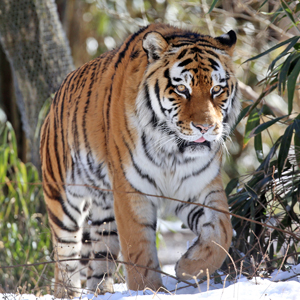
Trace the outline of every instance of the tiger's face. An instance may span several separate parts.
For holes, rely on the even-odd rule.
[[[149,64],[145,74],[143,85],[146,91],[146,97],[153,110],[152,121],[154,118],[153,127],[157,125],[164,129],[164,133],[169,135],[180,151],[192,155],[205,154],[220,147],[235,121],[239,110],[239,103],[236,99],[237,89],[237,80],[232,73],[231,56],[236,38],[233,31],[219,38],[219,40],[208,37],[199,41],[191,40],[179,41],[177,45],[166,41],[159,33],[150,33],[145,36],[143,46],[148,55]],[[226,45],[220,48],[221,41]]]

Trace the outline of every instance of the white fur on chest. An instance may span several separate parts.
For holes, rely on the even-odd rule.
[[[161,195],[182,200],[187,200],[200,195],[202,190],[219,174],[219,163],[218,159],[213,159],[213,155],[195,158],[185,163],[179,159],[177,164],[173,157],[166,157],[160,164],[151,162],[142,148],[141,143],[138,143],[134,157],[134,164],[126,168],[126,176],[131,185],[141,192],[148,194]]]

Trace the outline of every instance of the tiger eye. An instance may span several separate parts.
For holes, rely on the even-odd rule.
[[[216,93],[220,92],[221,88],[221,86],[217,85],[212,88],[213,92],[214,93]]]
[[[180,92],[184,92],[186,90],[186,86],[184,85],[179,85],[175,88]]]

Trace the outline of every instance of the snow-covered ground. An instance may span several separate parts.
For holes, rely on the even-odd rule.
[[[230,281],[222,275],[222,284],[216,284],[211,280],[197,285],[192,279],[190,283],[195,285],[195,287],[182,282],[178,283],[174,278],[168,277],[163,277],[163,283],[168,291],[154,291],[148,290],[136,292],[128,290],[125,284],[114,284],[115,293],[96,296],[93,294],[83,293],[79,300],[148,300],[152,299],[163,300],[186,300],[204,299],[209,300],[300,300],[300,264],[292,267],[287,271],[275,270],[268,279],[257,277],[249,280],[243,276],[238,275],[235,281]],[[159,256],[162,263],[170,263],[173,265],[166,265],[161,269],[168,274],[174,275],[174,264],[188,248],[193,238],[186,229],[181,229],[181,222],[173,222],[159,221],[159,230],[164,236],[166,244],[172,242],[171,248],[165,248],[160,246]],[[54,296],[48,295],[41,297],[25,294],[21,295],[11,294],[0,294],[0,300],[55,300]],[[173,236],[168,238],[169,231],[176,232]]]
[[[292,266],[290,270],[286,272],[275,270],[268,279],[256,278],[249,280],[242,276],[237,278],[236,282],[225,281],[225,287],[221,284],[214,284],[210,282],[209,286],[206,281],[195,288],[184,283],[178,283],[175,279],[168,277],[163,277],[163,282],[168,291],[162,292],[156,292],[149,290],[136,292],[127,290],[125,284],[115,284],[115,294],[107,293],[103,295],[96,296],[92,294],[82,294],[81,300],[151,300],[149,299],[166,300],[173,299],[175,300],[184,299],[193,300],[197,299],[216,300],[230,300],[234,299],[239,300],[300,300],[300,264],[296,266]],[[48,295],[38,298],[34,295],[30,295],[0,294],[0,300],[54,300],[54,296]]]

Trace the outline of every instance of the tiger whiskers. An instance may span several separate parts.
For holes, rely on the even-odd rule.
[[[226,142],[228,139],[231,143],[232,142],[232,138],[230,136],[231,129],[229,125],[230,124],[224,123],[223,126],[223,130],[222,135],[220,139],[220,143],[223,151],[221,151],[226,153],[226,155],[229,155],[229,152],[227,147]]]
[[[163,136],[154,143],[154,147],[157,152],[161,151],[164,147],[164,146],[170,142],[175,141],[173,140],[177,139],[172,136],[163,135]]]

